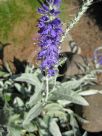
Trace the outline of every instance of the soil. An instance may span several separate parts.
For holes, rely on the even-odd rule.
[[[16,25],[14,29],[10,34],[10,37],[8,45],[4,47],[4,49],[3,46],[6,43],[1,43],[0,48],[2,48],[3,48],[3,51],[3,55],[1,55],[1,59],[0,62],[1,68],[4,62],[8,63],[13,73],[14,71],[15,73],[16,68],[15,66],[15,62],[19,62],[18,63],[21,64],[20,62],[27,63],[32,63],[36,66],[34,67],[38,67],[39,63],[40,62],[36,59],[37,57],[37,55],[39,51],[39,47],[37,45],[37,37],[38,37],[36,33],[37,32],[37,28],[31,23],[34,21],[26,21],[25,23],[25,21],[21,23]],[[35,41],[33,40],[34,38],[35,40]]]

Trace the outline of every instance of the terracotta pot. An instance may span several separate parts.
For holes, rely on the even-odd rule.
[[[89,105],[90,106],[86,106],[82,107],[80,106],[76,108],[77,113],[81,115],[83,118],[89,121],[89,123],[83,123],[82,126],[83,129],[89,132],[98,132],[102,131],[102,94],[98,93],[100,94],[91,95],[89,96],[85,96],[85,99],[88,101]],[[90,88],[93,89],[102,90],[102,85],[96,85],[92,87]]]

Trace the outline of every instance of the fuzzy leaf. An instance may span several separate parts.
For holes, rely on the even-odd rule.
[[[72,131],[73,129],[74,136],[76,136],[76,129],[79,129],[79,127],[77,122],[74,116],[72,115],[74,114],[70,114],[70,124],[72,127]]]
[[[70,114],[70,124],[75,130],[75,128],[79,128],[78,124],[73,114]]]
[[[9,124],[11,124],[18,120],[20,116],[21,115],[15,114],[11,116],[10,116],[9,120]]]
[[[25,73],[32,73],[34,69],[34,66],[32,65],[33,66],[27,65],[25,69]]]
[[[62,110],[63,107],[57,103],[49,103],[51,104],[47,104],[44,109],[46,112],[49,111]]]
[[[76,79],[62,83],[62,86],[67,89],[70,90],[74,90],[80,87],[82,83],[87,83],[87,84],[93,81],[95,81],[95,79],[97,78],[93,77],[92,73],[90,74],[88,74],[81,78],[77,80]]]
[[[27,105],[31,106],[30,107],[36,104],[41,98],[41,89],[39,90],[34,92],[34,93],[30,98],[30,99],[27,103]]]
[[[24,103],[21,98],[17,97],[14,99],[14,104],[20,107],[24,105]]]
[[[31,123],[29,124],[25,126],[24,125],[25,130],[29,132],[33,132],[38,130],[37,126],[34,124]]]
[[[49,136],[48,131],[47,133],[46,129],[40,128],[39,132],[40,136]]]
[[[83,91],[79,93],[81,96],[85,96],[97,94],[99,91],[97,90],[86,90],[88,91]]]
[[[69,81],[62,83],[62,86],[67,89],[69,90],[73,90],[78,88],[78,86],[79,88],[83,81],[82,79],[79,80],[75,80]]]
[[[44,120],[44,117],[43,119],[39,118],[36,120],[39,122],[40,128],[48,129],[46,128],[48,128],[48,124],[49,120],[47,121]]]
[[[3,81],[0,80],[0,87],[4,87]]]
[[[18,92],[19,91],[20,93],[24,93],[25,89],[22,85],[22,84],[15,83],[14,85]]]
[[[11,74],[12,74],[12,72],[10,66],[7,62],[4,62],[4,65],[7,71]]]
[[[61,105],[65,107],[67,105],[71,104],[71,102],[67,100],[58,100],[58,103]]]
[[[0,72],[0,77],[5,77],[3,76],[10,75],[8,73],[1,71]]]
[[[73,136],[74,134],[73,130],[70,130],[65,132],[64,131],[63,136]]]
[[[72,102],[73,103],[81,105],[88,106],[89,105],[87,101],[81,96],[77,93],[71,90],[70,91],[61,87],[60,88],[56,88],[52,93],[52,94],[49,98],[49,100],[67,100]]]
[[[8,136],[20,136],[21,134],[21,130],[17,128],[12,127],[8,127]]]
[[[102,94],[102,90],[101,91],[100,89],[99,94]]]
[[[88,133],[86,132],[81,136],[87,136]]]
[[[56,117],[60,119],[61,120],[62,120],[66,121],[67,119],[65,112],[56,110],[54,111],[55,110],[50,111],[52,110],[49,111],[45,114],[50,117]]]
[[[42,87],[41,86],[41,84],[37,77],[34,75],[32,74],[34,73],[23,73],[23,74],[15,76],[13,76],[14,81],[21,82],[25,82],[35,86],[38,88]]]
[[[51,119],[49,126],[49,130],[52,135],[53,136],[62,136],[61,132],[60,131],[59,127],[54,119]]]
[[[79,122],[84,123],[89,123],[89,121],[85,119],[74,113],[74,115],[77,119]]]
[[[23,123],[24,126],[28,124],[34,119],[39,116],[43,108],[43,107],[42,103],[38,103],[33,107],[31,108],[26,117]]]

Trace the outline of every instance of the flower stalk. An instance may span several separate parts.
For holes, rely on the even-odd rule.
[[[84,14],[92,3],[93,3],[93,0],[86,0],[86,2],[84,2],[84,3],[79,11],[75,17],[67,27],[63,36],[62,37],[61,41],[60,42],[62,43],[71,29],[76,25]]]
[[[45,103],[47,103],[49,92],[49,79],[47,74],[46,79],[46,94]]]

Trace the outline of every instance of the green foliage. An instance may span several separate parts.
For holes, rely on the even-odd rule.
[[[9,129],[8,136],[20,136],[21,134],[20,130],[18,128],[10,127],[9,126],[8,131]]]
[[[67,90],[70,88],[66,88],[65,90],[65,88],[61,86],[62,87],[60,87],[53,91],[53,92],[50,98],[48,99],[53,100],[64,100],[69,101],[73,103],[82,105],[87,106],[88,104],[86,100],[78,94],[75,92],[71,90]]]
[[[39,69],[35,69],[31,66],[28,65],[25,69],[25,72],[17,75],[13,74],[10,69],[8,65],[9,64],[6,64],[5,71],[1,71],[2,75],[1,73],[0,79],[1,77],[0,86],[0,95],[3,100],[4,106],[3,108],[6,120],[5,126],[7,123],[8,136],[41,136],[73,136],[77,136],[79,133],[79,127],[77,121],[88,123],[87,121],[79,116],[72,110],[70,108],[73,104],[77,104],[85,106],[89,105],[88,104],[87,101],[81,96],[92,95],[98,93],[98,90],[88,90],[86,89],[86,85],[94,81],[95,79],[95,72],[90,71],[92,72],[86,74],[85,76],[81,77],[78,79],[73,78],[68,81],[61,83],[57,81],[56,82],[56,77],[53,77],[49,79],[49,91],[47,103],[45,100],[46,98],[46,82],[45,77],[44,77]],[[63,133],[62,131],[62,127],[67,128]]]
[[[23,124],[24,125],[28,124],[37,117],[39,116],[42,111],[43,107],[42,103],[40,102],[38,103],[34,106],[33,106],[29,112],[27,114],[27,116],[26,116],[24,121]]]
[[[57,124],[55,119],[51,119],[49,126],[49,130],[52,135],[53,136],[62,136],[62,135],[59,128],[58,124]]]

